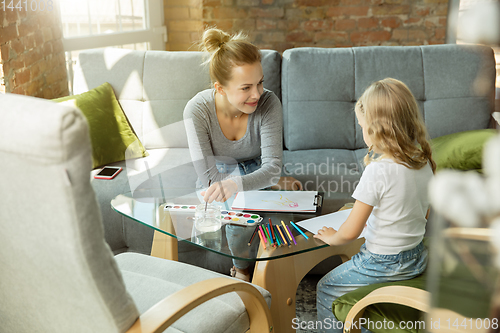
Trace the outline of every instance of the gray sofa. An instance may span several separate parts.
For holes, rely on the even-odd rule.
[[[301,48],[286,50],[282,57],[277,51],[263,50],[264,85],[282,99],[284,119],[284,147],[283,162],[288,173],[303,182],[306,189],[325,191],[329,197],[348,201],[363,170],[362,159],[366,152],[361,130],[355,119],[354,104],[368,85],[376,80],[388,77],[400,79],[407,84],[417,99],[432,138],[457,132],[490,127],[494,103],[495,61],[492,48],[479,46],[438,45],[434,46],[341,48],[337,49]],[[79,56],[79,68],[75,71],[74,94],[82,93],[107,81],[112,85],[119,101],[133,128],[150,155],[144,158],[116,163],[126,169],[113,180],[92,180],[103,215],[106,239],[114,252],[133,251],[149,254],[153,233],[151,229],[129,220],[111,210],[110,201],[118,194],[143,188],[162,186],[193,187],[197,177],[190,158],[182,116],[185,103],[198,92],[211,86],[207,68],[199,66],[205,59],[201,52],[131,51],[119,49],[103,49],[81,52]],[[179,260],[184,261],[225,273],[231,265],[230,259],[180,243]]]

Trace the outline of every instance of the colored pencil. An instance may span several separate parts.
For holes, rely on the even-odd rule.
[[[271,244],[270,237],[269,239],[269,234],[268,234],[266,226],[264,225],[263,227],[265,235],[267,238],[269,244]]]
[[[266,230],[270,238],[270,244],[273,246],[275,246],[272,236],[271,232],[268,225],[265,225]]]
[[[284,231],[288,237],[288,239],[291,245],[292,241],[292,238],[289,233],[284,222],[282,220],[281,222],[283,226]]]
[[[276,247],[277,245],[276,239],[275,239],[272,226],[269,222],[266,226],[267,226],[268,230],[268,232],[273,243],[272,242],[273,247]]]
[[[301,234],[307,239],[309,238],[305,233],[301,231],[299,227],[297,225],[296,226],[294,222],[290,221],[291,225]]]
[[[288,225],[286,227],[289,233],[292,238],[294,244],[297,245],[297,244],[292,232],[291,231]]]
[[[276,240],[278,244],[278,247],[282,246],[282,243],[279,236],[278,231],[273,231],[275,234]],[[276,227],[276,225],[272,225],[273,229],[277,228]]]
[[[265,248],[263,249],[266,249],[265,240],[266,239],[262,236],[261,231],[260,229],[258,232],[259,237],[263,247]]]
[[[256,226],[250,240],[249,239],[248,246],[250,246],[257,232],[258,228],[257,226]]]
[[[276,240],[276,237],[274,232],[274,228],[271,226],[273,225],[270,217],[269,219],[269,223],[273,239]]]
[[[267,243],[267,242],[264,231],[263,230],[260,224],[259,226],[260,232],[261,232],[264,239],[264,242]]]
[[[280,234],[285,245],[289,245],[281,230],[281,226],[279,225],[277,225],[278,230]]]

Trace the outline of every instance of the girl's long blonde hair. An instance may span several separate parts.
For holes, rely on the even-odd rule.
[[[416,101],[408,87],[401,81],[391,78],[386,78],[370,85],[362,95],[356,105],[356,111],[365,117],[368,134],[373,144],[364,160],[367,166],[374,159],[371,153],[373,146],[378,148],[384,154],[392,156],[395,161],[413,169],[419,169],[429,162],[434,173],[436,165],[432,157],[431,147],[428,140],[428,134]]]
[[[246,64],[253,64],[261,61],[261,53],[259,49],[247,40],[247,36],[242,33],[231,35],[217,28],[209,28],[204,31],[200,44],[202,51],[210,53],[210,57],[208,61],[209,65],[209,71],[212,83],[217,82],[224,86],[232,79],[232,67],[239,66]]]

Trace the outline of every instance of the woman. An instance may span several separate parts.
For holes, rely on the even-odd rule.
[[[291,177],[281,177],[282,165],[282,112],[281,103],[274,93],[263,88],[264,77],[261,62],[261,54],[259,49],[248,41],[241,33],[232,36],[218,29],[212,28],[205,31],[202,38],[202,49],[210,53],[209,68],[213,88],[200,92],[187,103],[184,112],[184,119],[186,126],[190,151],[199,179],[197,187],[209,187],[203,194],[206,202],[224,202],[238,191],[258,190],[275,185],[279,189],[302,189],[302,184]],[[248,263],[244,262],[240,266],[235,262],[237,277],[244,275],[248,278]]]

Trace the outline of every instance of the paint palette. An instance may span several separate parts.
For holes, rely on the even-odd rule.
[[[224,223],[235,224],[244,226],[257,224],[257,223],[261,222],[263,218],[259,214],[251,213],[247,213],[240,211],[235,211],[221,210],[221,222]],[[192,214],[194,218],[196,207],[195,205],[187,205],[169,204],[169,203],[164,206],[164,210],[167,210],[171,212],[180,213]]]
[[[231,211],[221,210],[221,222],[226,223],[246,225],[253,225],[259,223],[263,219],[260,215],[252,213],[247,213],[239,211]]]

